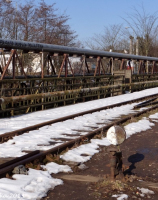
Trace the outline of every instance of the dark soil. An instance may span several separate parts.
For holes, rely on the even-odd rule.
[[[70,176],[70,178],[64,178],[65,173],[60,173],[52,176],[56,178],[61,178],[64,182],[64,184],[56,187],[48,192],[48,196],[43,199],[62,200],[85,200],[118,199],[111,196],[117,194],[128,194],[128,199],[149,199],[158,200],[158,124],[157,122],[153,128],[146,131],[133,135],[129,138],[120,146],[122,153],[123,157],[123,161],[125,180],[123,181],[118,175],[113,183],[109,177],[110,171],[109,156],[106,150],[106,147],[100,147],[100,152],[94,155],[91,160],[84,164],[89,168],[81,170],[76,166],[73,168],[74,172],[66,175],[66,177]],[[143,188],[147,188],[155,192],[153,194],[145,194],[143,198],[141,191],[137,187]],[[81,177],[76,180],[74,175],[79,175],[76,177]]]

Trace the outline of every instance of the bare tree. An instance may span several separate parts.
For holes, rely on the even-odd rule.
[[[16,16],[15,11],[11,3],[9,3],[5,0],[0,0],[0,33],[1,37],[6,38],[12,39],[16,39]]]
[[[60,15],[57,14],[57,9],[55,8],[55,4],[49,5],[48,5],[43,1],[45,0],[41,0],[41,1],[38,8],[36,8],[36,25],[37,29],[36,34],[37,32],[36,39],[39,43],[40,42],[57,44],[62,45],[71,46],[75,44],[75,40],[77,36],[75,33],[75,31],[72,31],[68,23],[69,17],[64,14]]]
[[[156,12],[152,14],[147,13],[145,10],[143,5],[139,7],[141,7],[141,10],[138,10],[135,6],[133,9],[133,15],[131,12],[130,14],[128,13],[126,18],[123,18],[125,22],[126,22],[128,27],[130,27],[132,31],[131,35],[136,35],[134,36],[139,37],[140,43],[139,48],[139,52],[143,55],[147,55],[145,56],[152,55],[151,48],[152,50],[153,40],[155,40],[157,38],[158,28],[157,19],[158,21],[158,13]],[[129,29],[128,30],[129,32]]]
[[[33,0],[26,1],[25,4],[19,5],[14,8],[12,1],[0,0],[0,37],[8,39],[15,39],[29,41],[40,42],[63,45],[68,46],[79,46],[80,42],[76,41],[77,36],[75,31],[72,30],[69,24],[69,16],[65,15],[66,14],[59,15],[54,3],[50,5],[46,4],[44,0],[41,0],[36,6],[33,4]]]
[[[115,24],[107,27],[105,27],[104,32],[103,34],[96,34],[86,42],[86,45],[92,49],[95,49],[107,51],[107,50],[116,51],[122,49],[123,49],[127,46],[127,42],[124,40],[122,31],[123,27],[123,25],[121,24]]]
[[[20,40],[29,41],[34,41],[34,37],[35,38],[37,34],[36,32],[36,28],[35,23],[36,25],[35,10],[34,5],[31,0],[24,5],[21,5],[20,8],[18,20],[17,22],[18,22],[20,29],[19,27],[18,35]]]
[[[53,30],[55,28],[55,24],[57,19],[56,9],[55,8],[55,4],[49,5],[48,5],[43,1],[45,0],[41,0],[38,7],[36,9],[36,30],[37,28],[36,35],[36,40],[40,42],[49,43],[49,38],[50,34]]]

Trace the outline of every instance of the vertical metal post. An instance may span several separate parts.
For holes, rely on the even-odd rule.
[[[16,65],[15,60],[15,51],[13,55],[12,65],[13,77],[14,80],[15,78],[15,63]]]
[[[149,71],[149,61],[147,61],[146,64],[146,72],[148,75]]]
[[[105,73],[105,71],[104,66],[102,62],[102,59],[100,63],[101,64],[104,75]]]
[[[42,52],[42,60],[41,73],[41,78],[44,78],[44,52]],[[44,98],[42,98],[41,101],[43,103],[44,102]],[[42,110],[44,110],[44,105],[42,104]],[[43,88],[44,86],[44,81],[43,83]],[[43,94],[43,91],[42,92]]]
[[[113,63],[114,60],[112,56],[111,61],[111,73],[113,76],[114,72],[114,61]]]
[[[99,73],[99,77],[100,75],[100,69],[101,57],[99,55],[97,58],[97,62],[94,75],[95,77],[97,73],[97,69]]]
[[[109,147],[108,146],[107,151],[109,155],[110,167],[110,177],[111,181],[115,181],[116,176],[119,175],[120,175],[122,179],[124,178],[122,170],[122,152],[117,150],[117,147],[115,146],[111,147],[113,146]]]
[[[83,77],[85,75],[85,71],[86,63],[86,58],[87,57],[83,56]]]
[[[146,73],[146,61],[143,61],[143,73]]]
[[[54,65],[53,64],[52,60],[50,55],[48,55],[48,63],[50,63],[52,71],[52,74],[56,74]]]
[[[65,77],[67,77],[68,73],[68,60],[67,62],[68,58],[68,55],[66,54],[64,55],[65,59]]]
[[[48,66],[47,71],[47,75],[49,75],[50,67],[49,57],[47,55],[47,60]]]
[[[67,70],[67,63],[68,55],[66,54],[64,54],[64,56],[60,69],[58,76],[58,78],[59,78],[63,69],[64,66],[65,68],[65,77],[67,77],[68,70],[67,72],[68,68]]]
[[[138,73],[139,74],[141,74],[141,68],[142,62],[143,61],[139,60]]]
[[[41,78],[44,78],[44,52],[42,52],[42,53],[41,57],[42,55],[41,60]]]
[[[152,74],[154,74],[155,62],[156,61],[153,61],[152,70]]]
[[[68,57],[67,61],[70,67],[71,72],[74,77],[74,72],[72,68],[71,63]]]

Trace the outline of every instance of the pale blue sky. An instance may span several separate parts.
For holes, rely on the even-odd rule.
[[[132,8],[134,5],[137,9],[143,10],[139,7],[143,4],[145,9],[147,13],[152,14],[154,14],[157,10],[158,12],[158,0],[46,0],[44,1],[48,4],[56,3],[56,8],[58,8],[60,14],[64,12],[64,10],[68,16],[69,14],[70,18],[69,23],[73,30],[75,30],[78,35],[78,39],[82,41],[84,41],[89,38],[93,36],[96,33],[103,33],[104,27],[109,25],[112,24],[118,24],[123,23],[126,28],[127,25],[123,20],[121,17],[126,17],[128,12],[128,14],[133,13]],[[35,3],[40,2],[40,0],[35,0]]]

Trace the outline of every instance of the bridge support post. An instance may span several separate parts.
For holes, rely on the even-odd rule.
[[[101,66],[104,74],[105,74],[105,71],[103,66],[102,61],[100,56],[97,57],[97,62],[94,74],[95,77],[97,73],[98,70],[98,74],[100,77],[101,73]]]
[[[69,65],[69,66],[73,75],[74,75],[74,73],[72,69],[71,64],[68,57],[68,54],[64,54],[63,57],[64,55],[63,59],[60,69],[58,77],[58,79],[61,75],[61,71],[62,73],[63,68],[65,68],[65,77],[67,77],[68,73],[68,63]]]
[[[15,64],[16,66],[15,59],[15,51],[13,55],[12,67],[13,79],[15,79]]]
[[[111,70],[110,71],[113,76],[114,73],[114,58],[111,58]]]
[[[8,70],[8,68],[12,60],[12,73],[13,79],[15,79],[15,75],[16,71],[15,72],[16,64],[16,60],[20,61],[19,62],[19,66],[21,67],[21,71],[25,76],[26,79],[26,75],[24,71],[22,63],[22,59],[20,59],[17,52],[15,51],[17,50],[11,50],[11,54],[8,61],[5,66],[4,68],[5,69],[1,71],[2,75],[1,74],[1,79],[2,81],[5,75]]]
[[[156,64],[155,66],[155,61],[153,61],[152,68],[152,74],[154,74],[155,68]]]
[[[95,77],[97,73],[97,69],[98,71],[99,77],[100,75],[100,69],[101,61],[101,57],[99,55],[97,58],[97,62],[94,75]]]
[[[44,52],[42,52],[41,65],[42,63],[41,68],[41,77],[43,80],[44,76]]]

